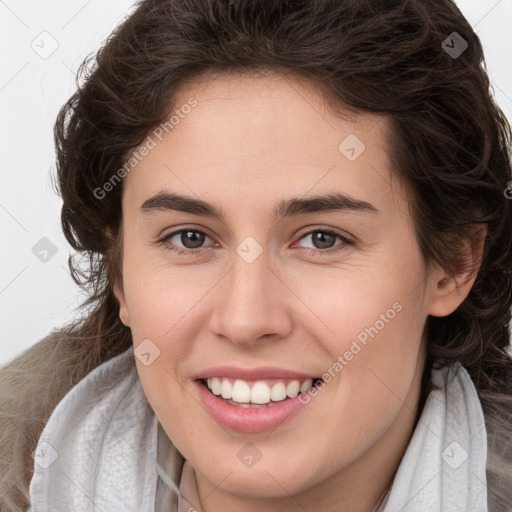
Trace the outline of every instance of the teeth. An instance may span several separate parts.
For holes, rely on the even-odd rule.
[[[303,382],[302,383],[300,387],[300,392],[303,393],[307,391],[312,387],[313,381],[312,379],[308,379]]]
[[[251,402],[257,404],[265,404],[270,402],[271,394],[271,389],[266,383],[262,382],[256,382],[251,391]],[[234,400],[238,401],[235,396]]]
[[[280,401],[285,399],[287,395],[286,394],[286,388],[284,384],[285,383],[279,382],[273,385],[271,392],[271,400],[274,401]]]
[[[232,391],[232,399],[237,402],[244,403],[248,403],[252,401],[254,403],[260,403],[256,402],[252,399],[253,393],[248,384],[244,381],[240,380],[236,380],[233,386]]]
[[[296,380],[294,380],[289,383],[286,388],[286,393],[289,398],[294,398],[299,394],[300,386],[300,382]]]
[[[230,399],[232,398],[232,394],[233,386],[228,380],[224,379],[222,381],[221,390],[221,394],[222,398],[226,399]]]
[[[288,382],[278,381],[270,387],[265,381],[257,381],[251,387],[248,382],[238,379],[233,382],[229,379],[225,378],[212,377],[207,379],[207,385],[214,395],[220,395],[227,400],[231,400],[240,404],[267,404],[274,405],[270,402],[276,402],[281,401],[287,398],[294,398],[300,393],[304,393],[312,387],[313,379],[305,379],[304,381],[294,380]]]
[[[209,379],[212,383],[208,383],[208,386],[212,391],[215,395],[220,395],[222,390],[221,380],[217,378],[213,378]]]

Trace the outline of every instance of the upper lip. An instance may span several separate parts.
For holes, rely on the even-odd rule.
[[[248,381],[270,379],[295,379],[299,380],[304,379],[315,379],[319,376],[306,373],[294,371],[289,369],[268,366],[255,368],[247,368],[231,366],[217,366],[208,368],[195,375],[194,379],[205,379],[215,377],[226,377]]]

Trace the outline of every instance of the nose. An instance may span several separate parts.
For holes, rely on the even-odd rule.
[[[211,318],[210,328],[214,334],[225,338],[235,345],[248,347],[266,340],[275,341],[288,335],[292,328],[292,320],[290,316],[292,294],[276,275],[276,270],[268,268],[268,261],[264,253],[250,264],[236,254],[231,270],[219,284],[215,310]]]

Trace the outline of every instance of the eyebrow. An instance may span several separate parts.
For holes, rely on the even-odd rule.
[[[378,213],[378,209],[366,201],[359,200],[342,193],[332,193],[326,195],[303,198],[292,198],[279,202],[273,210],[273,219],[278,220],[284,217],[293,216],[309,213],[331,211],[348,211]],[[146,213],[169,210],[177,211],[214,218],[224,222],[225,215],[222,210],[214,205],[202,200],[167,192],[160,192],[150,198],[145,200],[141,206],[141,210]]]

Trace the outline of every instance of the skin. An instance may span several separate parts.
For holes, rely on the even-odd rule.
[[[136,358],[138,374],[149,401],[169,437],[193,467],[204,512],[345,510],[368,512],[374,510],[389,485],[413,433],[425,355],[424,323],[428,315],[443,316],[453,312],[468,294],[475,278],[463,275],[450,277],[437,266],[427,272],[418,247],[404,189],[392,171],[386,141],[389,128],[385,117],[366,114],[337,117],[326,106],[324,93],[318,84],[298,77],[270,74],[263,76],[215,74],[187,85],[176,97],[175,109],[194,97],[198,103],[126,177],[123,186],[123,240],[122,281],[116,288],[122,322],[131,328],[135,347],[148,338],[160,349],[160,355],[147,367]],[[397,302],[403,307],[300,413],[270,432],[248,434],[225,429],[215,422],[201,405],[192,377],[200,371],[221,364],[249,367],[272,365],[322,376],[350,347],[353,340]],[[272,209],[282,200],[320,195],[335,191],[372,204],[379,212],[320,211],[273,220]],[[225,221],[173,210],[141,211],[141,203],[163,190],[210,202],[223,210]],[[352,163],[337,148],[349,134],[355,134],[365,143],[366,150]],[[235,251],[248,235],[254,238],[264,251],[250,264]],[[158,239],[187,227],[207,234],[200,248],[177,235],[160,244]],[[250,468],[241,463],[236,453],[250,441],[261,451],[261,459]],[[316,246],[312,235],[323,229],[337,230],[354,241],[349,245],[336,237]],[[181,256],[172,247],[195,251]]]

